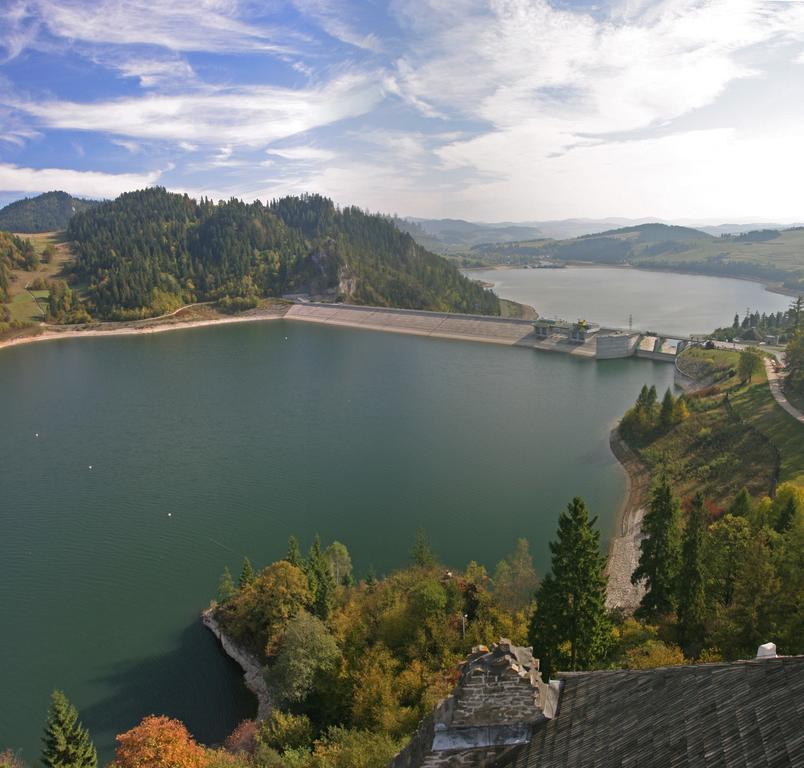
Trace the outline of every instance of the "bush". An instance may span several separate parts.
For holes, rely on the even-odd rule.
[[[261,724],[257,737],[258,746],[268,747],[281,753],[289,749],[307,747],[313,742],[313,728],[310,719],[305,715],[296,715],[273,708],[270,718]]]

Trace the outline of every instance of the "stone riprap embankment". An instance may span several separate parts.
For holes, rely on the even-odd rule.
[[[219,641],[225,653],[242,667],[246,686],[255,695],[258,703],[257,720],[263,720],[269,717],[273,706],[269,689],[263,674],[263,668],[258,658],[239,646],[224,632],[214,616],[214,608],[211,607],[202,612],[201,618],[203,623],[215,636]]]

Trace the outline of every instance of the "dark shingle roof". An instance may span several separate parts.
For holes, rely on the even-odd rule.
[[[557,718],[535,727],[531,742],[512,756],[496,762],[496,768],[698,768],[746,768],[804,766],[804,656],[719,664],[707,664],[643,670],[604,671],[558,675],[564,681]]]

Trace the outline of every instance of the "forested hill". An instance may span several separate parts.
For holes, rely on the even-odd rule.
[[[14,202],[0,209],[0,229],[20,233],[38,233],[65,229],[73,215],[98,205],[97,201],[79,199],[71,196],[65,192],[54,191],[42,194],[32,198],[26,198]]]
[[[78,278],[88,285],[88,301],[94,314],[110,320],[152,316],[193,301],[218,300],[224,307],[243,308],[255,305],[259,297],[299,291],[332,292],[345,301],[371,305],[499,315],[499,302],[494,294],[462,276],[456,267],[420,246],[383,216],[368,214],[355,207],[339,209],[329,200],[316,194],[282,198],[265,205],[258,201],[250,205],[235,199],[216,204],[171,193],[160,187],[125,194],[73,217],[66,233],[74,245]]]

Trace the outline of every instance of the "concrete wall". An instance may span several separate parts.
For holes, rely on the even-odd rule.
[[[639,338],[638,334],[617,333],[613,334],[599,333],[597,336],[597,346],[596,357],[599,359],[613,359],[629,357],[633,355]]]

